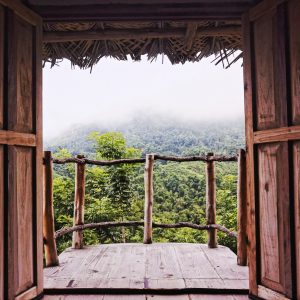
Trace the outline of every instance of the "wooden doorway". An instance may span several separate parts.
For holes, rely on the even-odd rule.
[[[245,85],[245,103],[247,142],[248,194],[248,224],[250,283],[250,293],[264,299],[300,299],[299,286],[297,293],[296,288],[299,278],[299,270],[296,275],[296,260],[299,269],[299,142],[300,136],[299,115],[299,66],[300,40],[295,28],[299,28],[300,2],[296,0],[283,1],[271,0],[264,1],[252,9],[244,18],[244,63]]]
[[[41,18],[36,15],[17,1],[7,0],[0,0],[0,7],[0,158],[0,215],[1,227],[0,235],[1,239],[0,248],[1,267],[0,272],[0,299],[30,299],[35,297],[43,291],[42,274],[43,263],[42,236],[42,109],[41,105],[42,87],[42,66],[41,55],[42,37]]]

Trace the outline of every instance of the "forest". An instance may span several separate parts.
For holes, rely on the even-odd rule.
[[[241,121],[217,124],[176,124],[152,122],[141,120],[135,120],[119,128],[79,127],[79,131],[73,130],[71,134],[67,134],[46,145],[47,149],[53,151],[53,156],[57,158],[71,157],[78,154],[83,154],[87,157],[105,160],[124,158],[135,158],[144,157],[146,153],[169,154],[180,156],[202,154],[209,152],[234,155],[238,149],[244,147],[244,129]],[[85,210],[85,223],[112,221],[142,221],[144,212],[144,164],[130,165],[123,164],[105,167],[87,166],[86,173]],[[181,163],[156,161],[154,168],[154,194],[153,221],[159,223],[167,223],[190,222],[197,224],[206,224],[205,211],[205,164],[201,162],[187,162]],[[237,213],[236,194],[237,184],[237,162],[216,163],[217,197],[217,223],[226,227],[232,231],[236,231]],[[73,225],[73,216],[75,173],[74,164],[67,165],[55,165],[55,170],[53,186],[54,190],[55,230]],[[85,230],[84,235],[84,241],[86,245],[102,243],[118,243],[143,242],[143,227],[140,228],[116,228]],[[153,232],[153,242],[174,242],[207,243],[207,232],[188,228],[172,229],[155,228]],[[218,232],[218,244],[227,246],[236,252],[236,240]],[[71,245],[71,235],[66,235],[56,240],[59,253]]]

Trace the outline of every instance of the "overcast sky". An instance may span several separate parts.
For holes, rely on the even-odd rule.
[[[161,59],[151,63],[146,60],[141,62],[123,61],[118,61],[111,59],[103,59],[93,70],[91,74],[89,70],[71,69],[70,62],[66,61],[51,69],[47,65],[44,69],[43,95],[44,99],[44,135],[46,139],[60,134],[74,124],[102,122],[126,121],[133,116],[143,113],[151,113],[191,120],[232,119],[243,115],[243,86],[241,60],[228,69],[223,69],[221,64],[217,66],[211,63],[213,57],[197,63],[187,63],[183,65],[171,65],[166,58],[163,65]]]

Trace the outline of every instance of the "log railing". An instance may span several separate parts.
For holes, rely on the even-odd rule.
[[[185,227],[200,230],[208,230],[208,247],[213,248],[217,248],[217,231],[221,231],[230,236],[237,238],[237,261],[239,265],[247,265],[247,246],[246,227],[247,223],[246,190],[246,174],[245,151],[240,149],[237,156],[216,156],[212,153],[202,156],[191,156],[187,157],[165,156],[154,154],[147,154],[145,158],[110,160],[112,161],[91,160],[79,155],[73,158],[58,159],[53,158],[50,151],[45,151],[44,158],[44,242],[46,266],[53,266],[59,264],[56,246],[56,239],[66,234],[73,233],[72,242],[72,247],[78,249],[83,248],[83,230],[88,229],[115,227],[133,227],[144,226],[144,244],[152,243],[152,228],[180,228]],[[140,221],[104,222],[98,223],[84,224],[85,173],[85,165],[88,164],[102,166],[109,166],[121,164],[135,164],[138,163],[145,163],[145,171],[144,175],[145,191],[144,220]],[[153,169],[155,160],[161,160],[179,162],[185,162],[200,161],[206,163],[206,216],[207,224],[203,225],[195,224],[188,222],[181,222],[174,224],[160,224],[152,222],[152,215],[154,198],[153,185]],[[237,190],[238,222],[238,232],[232,232],[223,226],[216,224],[216,191],[215,162],[235,162],[238,161],[238,185]],[[53,178],[53,163],[60,164],[74,163],[76,165],[75,180],[74,218],[73,227],[66,227],[54,232],[53,196],[52,184]]]

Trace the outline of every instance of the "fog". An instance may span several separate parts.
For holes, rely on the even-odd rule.
[[[214,58],[209,58],[197,63],[187,63],[183,65],[172,65],[165,59],[163,65],[161,58],[151,63],[144,59],[140,62],[125,61],[118,61],[108,58],[103,60],[91,70],[72,69],[69,61],[65,61],[51,69],[48,65],[44,69],[43,97],[44,101],[44,138],[52,138],[67,130],[75,124],[87,124],[94,123],[109,124],[125,122],[140,115],[166,117],[183,121],[205,121],[233,119],[243,116],[243,84],[241,60],[228,69],[223,69],[222,64],[216,66],[211,62]]]

